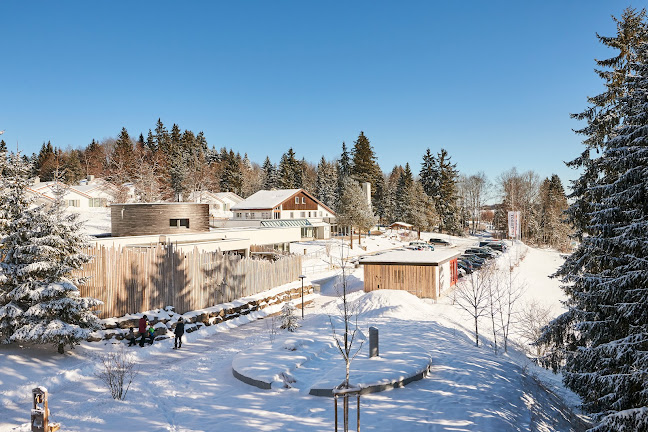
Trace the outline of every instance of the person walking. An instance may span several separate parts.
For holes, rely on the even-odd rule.
[[[141,337],[140,342],[140,347],[143,347],[144,345],[145,340],[147,336],[147,316],[145,315],[139,319],[138,324],[138,330]]]
[[[184,333],[184,324],[183,319],[184,318],[180,317],[179,318],[174,331],[175,336],[174,343],[174,349],[176,349],[181,348],[182,342],[182,337]]]

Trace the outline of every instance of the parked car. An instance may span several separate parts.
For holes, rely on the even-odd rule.
[[[502,252],[506,252],[508,248],[508,246],[505,242],[501,241],[496,241],[488,243],[487,242],[486,246],[498,251]]]
[[[473,272],[475,268],[471,262],[467,260],[464,260],[458,259],[457,264],[458,268],[462,270],[467,274],[469,274]]]
[[[452,246],[452,242],[451,244],[449,241],[439,238],[432,238],[427,241],[431,244],[436,244],[444,246]]]
[[[409,243],[410,248],[411,247],[415,247],[419,250],[429,250],[433,251],[434,247],[422,241],[413,241]]]
[[[462,254],[461,257],[468,260],[473,266],[474,268],[478,269],[482,267],[485,262],[485,259],[481,258],[476,255],[472,254]]]
[[[468,248],[470,249],[466,249],[464,253],[472,254],[484,259],[491,259],[495,257],[495,255],[480,249],[481,248]]]

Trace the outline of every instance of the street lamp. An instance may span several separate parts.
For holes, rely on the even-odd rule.
[[[304,280],[306,277],[305,275],[301,275],[300,274],[299,279],[301,279],[301,303],[302,301],[301,310],[302,319],[304,319]]]

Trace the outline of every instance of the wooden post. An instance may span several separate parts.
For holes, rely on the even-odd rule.
[[[48,393],[46,388],[40,386],[33,389],[32,392],[33,407],[31,411],[31,432],[54,432],[60,429],[60,425],[55,423],[49,424]]]

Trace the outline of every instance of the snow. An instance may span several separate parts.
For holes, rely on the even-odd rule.
[[[231,209],[232,211],[254,209],[271,209],[288,199],[300,191],[302,189],[280,189],[276,190],[261,190],[255,193],[246,199],[234,205]]]
[[[372,263],[417,264],[432,264],[443,263],[460,255],[460,252],[456,250],[449,250],[436,250],[432,251],[422,250],[402,250],[386,252],[381,254],[376,254],[361,258],[360,263]]]
[[[115,401],[97,377],[100,356],[126,345],[114,340],[83,344],[62,356],[49,346],[27,347],[0,345],[0,431],[27,431],[31,404],[31,388],[47,386],[52,421],[60,422],[65,431],[112,431],[133,430],[185,432],[215,430],[226,425],[239,431],[333,431],[333,398],[308,395],[308,389],[338,384],[345,364],[334,348],[328,316],[332,316],[337,329],[339,279],[327,266],[341,259],[402,246],[406,243],[380,236],[361,239],[367,249],[340,247],[338,241],[329,241],[330,257],[326,252],[327,242],[311,242],[294,245],[299,250],[308,249],[304,265],[312,282],[321,285],[321,295],[312,295],[313,303],[305,310],[306,318],[296,332],[273,331],[273,316],[280,311],[280,304],[186,334],[182,349],[172,350],[172,340],[157,341],[151,346],[126,348],[141,368],[125,401]],[[361,396],[361,428],[366,431],[446,431],[453,430],[504,431],[557,431],[584,430],[583,422],[575,407],[579,399],[561,385],[559,377],[533,365],[516,347],[507,354],[495,354],[491,347],[486,323],[481,330],[484,346],[475,349],[470,319],[446,297],[436,303],[399,291],[376,291],[365,294],[362,290],[363,268],[350,268],[347,281],[348,297],[355,304],[360,331],[368,335],[369,325],[380,329],[380,358],[367,358],[368,342],[351,365],[351,383],[361,387],[412,374],[431,362],[428,377],[395,389]],[[554,305],[557,316],[563,296],[557,280],[548,277],[562,260],[556,251],[535,249],[519,244],[497,259],[513,261],[525,283],[524,302],[535,299]],[[237,380],[231,372],[234,366],[276,383],[272,390],[262,390]],[[451,238],[460,248],[475,245],[480,238]],[[423,239],[439,235],[422,233]]]

